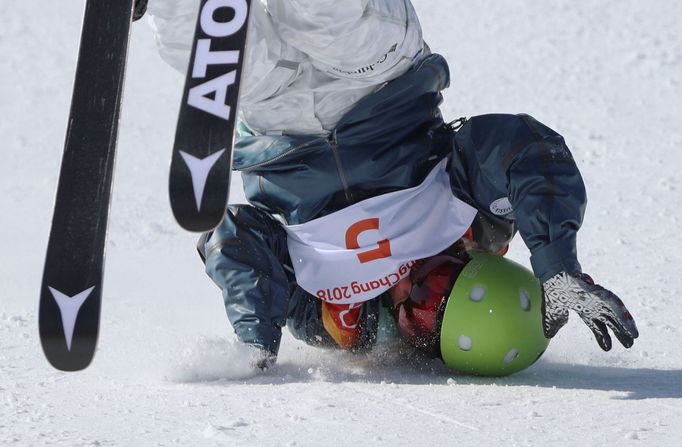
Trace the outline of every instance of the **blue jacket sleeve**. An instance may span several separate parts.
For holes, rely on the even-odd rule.
[[[267,214],[249,205],[233,205],[228,207],[224,221],[211,234],[202,238],[206,272],[222,291],[226,312],[239,340],[245,343],[257,346],[277,354],[281,338],[281,328],[285,325],[291,280],[283,267],[288,261],[288,253],[286,247],[286,235],[280,224]]]
[[[493,114],[474,117],[468,120],[455,135],[455,148],[451,164],[451,180],[454,193],[479,209],[479,219],[498,227],[518,230],[531,253],[531,262],[535,275],[544,282],[560,271],[582,271],[576,253],[576,236],[582,222],[586,204],[586,193],[582,177],[562,136],[528,115]],[[500,204],[511,203],[511,209]]]

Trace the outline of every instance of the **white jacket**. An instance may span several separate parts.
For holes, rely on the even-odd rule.
[[[257,134],[309,134],[326,133],[334,128],[339,119],[362,98],[381,87],[384,83],[401,75],[426,53],[416,12],[409,0],[274,0],[253,0],[240,97],[240,119]],[[198,4],[196,0],[165,0],[150,3],[149,12],[162,58],[184,74],[189,60]]]

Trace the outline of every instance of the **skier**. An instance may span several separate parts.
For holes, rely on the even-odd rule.
[[[608,327],[626,348],[639,336],[633,319],[616,295],[590,281],[577,260],[576,239],[587,201],[581,176],[563,137],[528,115],[491,114],[445,123],[440,111],[441,91],[450,84],[447,62],[424,43],[418,18],[409,0],[348,0],[341,9],[333,0],[253,0],[240,100],[240,130],[235,147],[233,169],[241,171],[248,205],[230,205],[221,226],[202,236],[198,247],[210,278],[222,289],[227,315],[240,341],[256,348],[256,366],[266,368],[275,361],[285,323],[294,336],[316,346],[330,344],[355,349],[370,348],[376,340],[375,326],[383,297],[408,277],[415,260],[434,256],[461,239],[480,250],[503,254],[515,233],[520,233],[531,253],[532,269],[542,285],[543,332],[550,339],[567,322],[569,310],[575,310],[592,330],[601,349],[611,349]],[[170,0],[149,5],[162,57],[184,73],[186,68],[196,4],[193,0]]]

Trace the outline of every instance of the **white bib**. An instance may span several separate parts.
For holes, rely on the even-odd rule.
[[[446,171],[447,160],[442,160],[429,174],[421,185],[371,198],[336,212],[300,225],[290,225],[285,227],[288,234],[288,247],[298,284],[305,290],[323,300],[338,304],[348,304],[366,301],[379,295],[394,285],[409,273],[414,261],[437,254],[458,240],[468,229],[478,210],[455,197],[451,191],[449,177]]]

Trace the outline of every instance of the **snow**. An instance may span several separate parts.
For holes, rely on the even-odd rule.
[[[243,367],[251,352],[235,343],[217,288],[208,280],[193,247],[195,238],[174,223],[166,195],[166,181],[182,78],[158,58],[149,27],[143,22],[134,25],[121,126],[109,232],[101,334],[97,356],[89,369],[79,373],[58,373],[43,358],[37,332],[37,301],[69,105],[83,2],[15,2],[0,15],[0,134],[3,145],[0,166],[0,248],[0,445],[119,446],[206,446],[229,445],[280,446],[343,445],[678,445],[682,430],[682,352],[679,348],[682,323],[681,235],[682,97],[682,37],[678,25],[682,4],[674,0],[651,2],[628,0],[530,2],[415,0],[431,47],[449,59],[454,79],[442,107],[448,119],[490,112],[527,112],[564,134],[585,177],[590,201],[578,243],[584,269],[623,298],[638,321],[641,336],[630,351],[618,346],[604,354],[576,315],[552,342],[545,356],[529,370],[507,378],[476,378],[454,374],[435,362],[407,366],[389,347],[367,357],[313,349],[285,334],[277,367],[261,375]],[[528,266],[528,253],[519,238],[509,256]],[[243,200],[236,175],[232,200]]]

